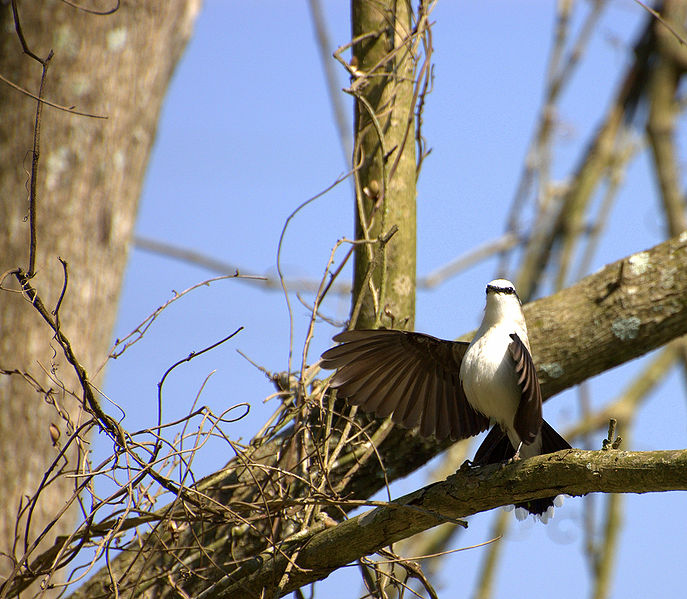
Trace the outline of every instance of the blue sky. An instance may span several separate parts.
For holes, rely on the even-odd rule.
[[[270,0],[248,3],[206,0],[191,42],[179,66],[166,101],[140,207],[137,234],[198,251],[256,273],[275,275],[277,243],[286,218],[300,203],[324,189],[347,170],[334,124],[307,3]],[[418,275],[424,275],[477,245],[501,236],[540,106],[552,36],[555,2],[445,2],[434,10],[435,85],[425,110],[425,136],[433,152],[424,164],[418,191]],[[289,348],[288,315],[283,295],[229,279],[195,291],[166,310],[141,341],[109,366],[105,392],[125,410],[128,431],[152,426],[156,420],[156,384],[169,365],[244,326],[244,330],[225,345],[174,371],[165,384],[163,420],[186,415],[208,373],[212,373],[199,399],[217,413],[240,401],[251,404],[248,417],[224,429],[234,439],[249,440],[276,407],[276,400],[262,401],[275,390],[262,373],[235,352],[237,348],[270,371],[286,370]],[[506,539],[494,596],[550,595],[576,597],[589,595],[589,567],[583,556],[582,501],[570,498],[550,525],[514,522]],[[571,173],[589,135],[601,120],[645,12],[632,0],[610,2],[572,86],[562,100],[553,171],[557,180]],[[612,596],[674,596],[683,585],[675,571],[659,575],[684,552],[685,521],[674,517],[684,505],[683,494],[627,495]],[[320,279],[335,241],[352,235],[353,211],[350,188],[346,182],[308,206],[292,222],[285,235],[281,264],[288,277]],[[646,155],[639,156],[628,173],[591,270],[664,239],[659,203]],[[198,267],[132,249],[114,337],[122,337],[173,294],[215,275]],[[416,329],[447,339],[474,329],[482,314],[485,283],[494,277],[495,261],[486,261],[436,288],[418,293]],[[657,449],[685,447],[684,381],[681,373],[672,373],[640,411],[628,449]],[[440,596],[469,598],[485,549],[474,549],[447,557],[438,580]],[[588,386],[593,406],[613,400],[642,364],[639,360],[594,379]],[[349,3],[321,0],[334,48],[349,40]],[[545,417],[562,432],[578,415],[578,395],[574,389],[545,404]],[[320,595],[336,598],[358,597],[357,573],[349,567],[321,584]],[[194,462],[197,475],[219,469],[231,457],[223,443],[213,441]],[[456,538],[457,546],[487,541],[492,514],[473,517],[469,530]],[[293,296],[296,356],[300,354],[309,315]],[[337,329],[319,323],[309,357],[313,363]],[[324,312],[343,322],[348,314],[348,297],[329,298]],[[426,484],[428,468],[392,487],[396,496]],[[582,3],[573,14],[577,28],[588,4]],[[96,439],[96,453],[102,455],[110,449]],[[347,85],[345,75],[339,67],[340,87]],[[593,448],[599,448],[603,435],[593,438]],[[597,512],[602,512],[603,498],[597,497]]]

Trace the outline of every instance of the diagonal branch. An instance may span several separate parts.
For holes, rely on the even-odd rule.
[[[328,529],[318,531],[294,544],[285,543],[281,553],[265,552],[245,568],[216,584],[210,597],[217,599],[235,597],[262,597],[264,591],[287,565],[283,553],[291,554],[296,545],[300,547],[296,567],[282,591],[282,596],[306,584],[325,578],[333,571],[366,555],[372,554],[386,546],[445,522],[516,502],[561,493],[572,495],[585,495],[592,492],[617,493],[636,493],[687,490],[687,450],[636,452],[571,450],[537,457],[503,467],[497,466],[461,470],[443,482],[433,484],[396,500],[383,507],[377,507]]]
[[[648,250],[637,253],[610,264],[565,290],[529,304],[525,309],[532,346],[544,397],[549,397],[596,375],[644,354],[687,332],[687,268],[687,231]]]

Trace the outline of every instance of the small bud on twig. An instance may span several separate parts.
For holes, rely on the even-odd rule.
[[[59,429],[54,423],[50,423],[49,427],[49,431],[52,442],[53,447],[57,446],[61,434]]]
[[[617,424],[617,420],[611,417],[609,421],[608,433],[607,438],[602,441],[602,450],[618,449],[622,441],[621,436],[615,437],[616,426]]]

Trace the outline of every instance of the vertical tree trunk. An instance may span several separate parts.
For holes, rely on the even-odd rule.
[[[353,163],[360,166],[357,176],[356,229],[357,238],[373,240],[385,235],[395,224],[399,229],[387,245],[358,245],[355,256],[353,317],[357,298],[362,294],[360,313],[354,324],[357,329],[382,325],[389,327],[412,329],[414,325],[416,261],[416,173],[414,109],[415,59],[413,45],[412,7],[406,0],[352,0],[352,38],[360,40],[353,45],[354,66],[359,74],[352,87],[355,91],[355,146]]]
[[[58,256],[69,264],[69,284],[60,309],[61,327],[93,378],[106,359],[143,178],[154,137],[161,102],[180,53],[188,40],[201,1],[147,2],[124,1],[112,15],[98,15],[76,9],[58,0],[18,3],[22,29],[30,49],[43,59],[53,49],[44,94],[52,102],[107,116],[107,120],[90,118],[43,106],[37,195],[37,274],[32,283],[50,310],[56,305],[63,285],[63,272]],[[0,370],[0,423],[0,494],[3,498],[0,516],[0,552],[11,555],[18,504],[34,494],[46,469],[56,456],[49,430],[51,422],[61,430],[63,440],[79,420],[79,402],[65,391],[76,389],[70,367],[52,339],[53,334],[21,294],[4,291],[0,295]],[[3,116],[0,131],[0,219],[5,233],[0,237],[0,273],[19,267],[27,270],[29,250],[28,185],[36,101],[0,82],[0,102]],[[9,2],[0,7],[0,74],[35,94],[41,78],[41,64],[22,53]],[[31,520],[31,538],[39,533],[72,492],[74,483],[64,478],[48,487]],[[52,395],[39,392],[19,373],[29,373],[44,390],[53,389]],[[0,559],[0,578],[14,567],[11,558]],[[49,403],[54,402],[69,413],[70,426]],[[19,528],[18,556],[23,554],[23,530]],[[18,289],[7,276],[2,285]],[[46,539],[52,544],[57,530]]]

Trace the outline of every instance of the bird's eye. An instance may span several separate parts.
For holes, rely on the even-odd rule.
[[[514,287],[499,287],[491,285],[487,285],[486,292],[491,293],[516,294]]]

